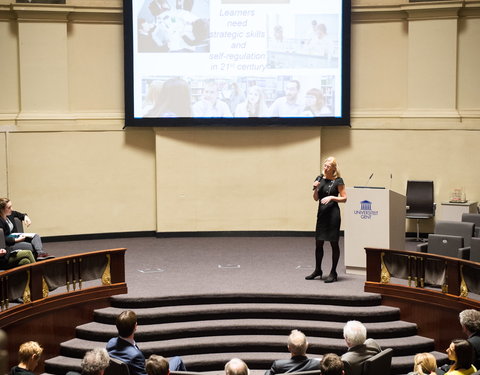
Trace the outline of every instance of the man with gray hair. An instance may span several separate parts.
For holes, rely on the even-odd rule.
[[[467,309],[460,312],[459,317],[460,323],[462,327],[463,332],[468,336],[467,341],[471,344],[474,349],[475,358],[473,363],[476,368],[479,369],[480,363],[480,312],[476,310],[472,309]]]
[[[367,331],[365,326],[361,322],[353,320],[354,321],[348,321],[343,330],[343,334],[348,348],[348,351],[340,357],[345,366],[344,370],[346,375],[361,375],[362,373],[364,362],[369,358],[377,354],[381,351],[381,347],[372,339],[367,339]]]
[[[306,352],[309,345],[305,335],[300,330],[292,330],[288,338],[287,347],[291,354],[291,358],[287,360],[277,360],[273,362],[271,369],[266,371],[264,375],[272,375],[282,373],[316,370],[320,369],[320,360],[314,358],[310,359],[306,356]]]
[[[232,358],[225,366],[225,374],[228,375],[249,375],[249,369],[245,362],[238,358]]]
[[[109,365],[110,358],[106,349],[102,348],[96,348],[92,350],[87,352],[82,360],[81,365],[82,370],[81,375],[103,375],[105,370]],[[79,375],[79,373],[73,371],[69,371],[66,375]]]

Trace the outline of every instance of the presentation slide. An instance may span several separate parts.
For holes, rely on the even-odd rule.
[[[340,0],[131,0],[131,43],[133,63],[132,76],[133,115],[134,119],[151,118],[254,118],[278,117],[282,118],[343,117],[342,84],[342,27],[344,2]]]

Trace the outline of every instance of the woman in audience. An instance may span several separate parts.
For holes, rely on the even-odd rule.
[[[460,339],[456,339],[451,342],[450,346],[446,349],[448,356],[449,360],[453,361],[454,363],[446,373],[450,375],[469,375],[475,373],[476,369],[473,365],[473,360],[474,354],[472,345],[466,340]]]
[[[42,353],[43,349],[37,342],[33,341],[29,341],[21,345],[19,349],[18,356],[19,364],[11,368],[10,375],[34,375],[33,371],[34,371],[38,364]]]
[[[413,371],[407,375],[435,375],[436,373],[437,365],[435,357],[430,353],[417,353],[414,358],[414,366]]]
[[[15,218],[19,219],[28,227],[31,223],[31,221],[27,214],[12,210],[12,202],[7,198],[0,198],[0,227],[3,231],[5,236],[5,241],[8,251],[17,250],[31,250],[36,259],[41,259],[54,258],[43,251],[43,245],[40,236],[37,234],[30,238],[23,235],[15,235],[11,234],[20,232],[15,225]]]
[[[28,264],[35,263],[35,258],[30,250],[17,250],[9,251],[0,248],[0,269],[7,269]]]

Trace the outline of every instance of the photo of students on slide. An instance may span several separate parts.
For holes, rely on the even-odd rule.
[[[209,35],[210,24],[209,13],[209,0],[145,0],[143,5],[140,9],[137,19],[137,30],[138,52],[209,52],[210,48]]]

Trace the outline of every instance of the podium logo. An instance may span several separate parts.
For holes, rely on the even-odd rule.
[[[378,215],[378,211],[374,210],[372,210],[372,202],[367,200],[364,200],[360,202],[360,210],[354,210],[354,215],[359,215],[361,219],[369,220],[370,219],[374,216]]]

